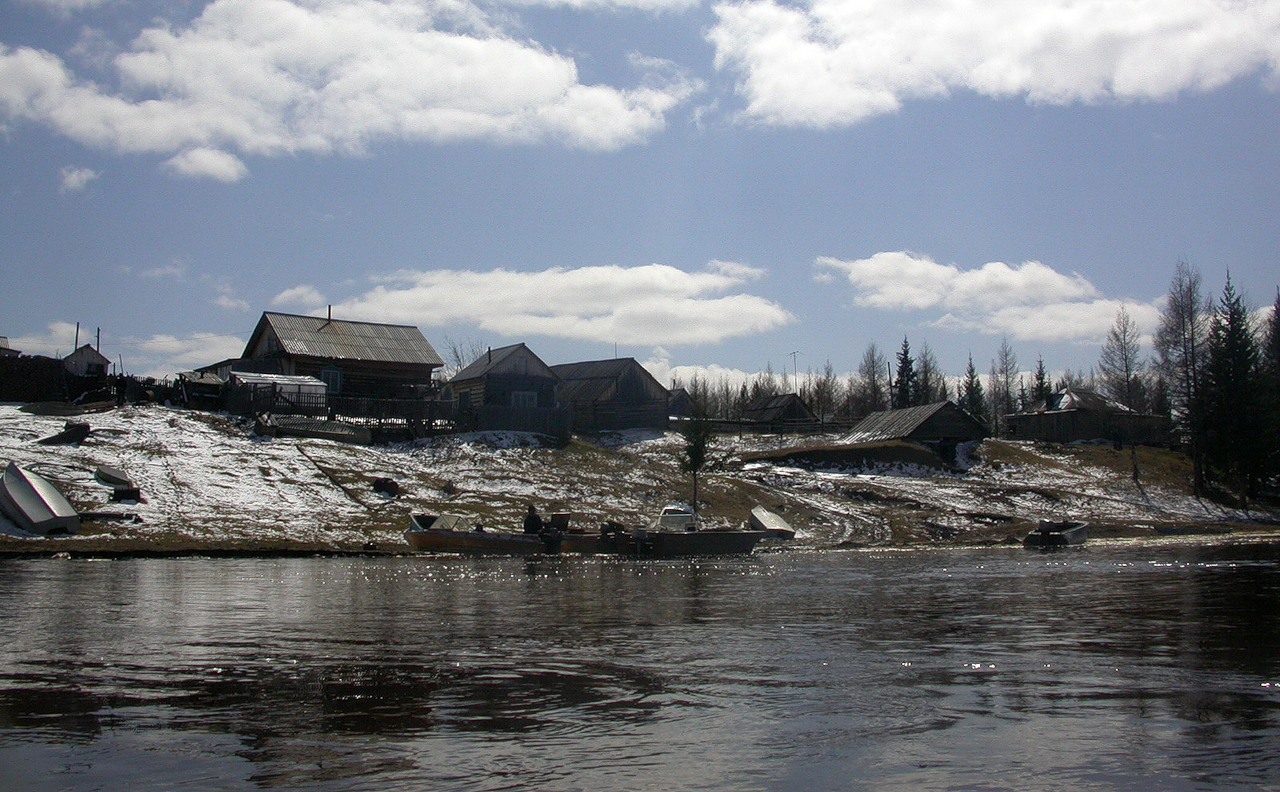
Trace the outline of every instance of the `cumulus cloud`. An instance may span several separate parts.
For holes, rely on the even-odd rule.
[[[537,7],[560,7],[586,11],[600,10],[607,11],[629,10],[653,13],[680,12],[696,8],[701,0],[501,0],[503,5],[518,7],[528,6]]]
[[[99,174],[92,169],[79,167],[68,166],[61,169],[60,174],[60,193],[71,193],[83,191],[90,183],[99,178]]]
[[[530,42],[503,35],[470,3],[352,0],[215,0],[183,28],[161,23],[140,32],[126,50],[108,60],[115,85],[85,80],[53,53],[28,47],[0,47],[0,116],[39,122],[82,144],[124,152],[172,154],[166,165],[175,173],[233,181],[245,176],[244,156],[275,156],[302,152],[361,154],[376,141],[395,140],[438,142],[481,140],[507,144],[552,143],[591,150],[613,150],[640,142],[665,126],[665,115],[702,88],[670,63],[637,58],[633,62],[644,71],[639,87],[627,89],[581,83],[574,61]]]
[[[217,149],[202,147],[185,151],[167,160],[164,166],[173,173],[190,178],[207,178],[227,183],[236,183],[248,175],[248,168],[238,157]]]
[[[285,307],[306,310],[314,310],[327,304],[325,298],[313,285],[301,284],[285,290],[276,295],[271,301],[271,307]]]
[[[115,337],[103,334],[101,352],[114,362],[122,361],[127,372],[142,376],[167,377],[179,372],[240,356],[244,349],[245,339],[235,335],[208,333],[195,333],[183,337],[161,334],[144,337],[129,336]],[[10,346],[28,355],[65,356],[74,350],[76,339],[76,324],[71,322],[55,322],[47,325],[45,332],[10,338]],[[79,344],[92,343],[95,339],[82,327],[79,338]]]
[[[175,261],[168,264],[160,265],[143,270],[138,273],[142,277],[152,279],[180,279],[186,276],[187,270],[186,264],[180,261]]]
[[[506,337],[539,336],[635,345],[716,343],[726,339],[761,333],[792,322],[793,316],[777,303],[737,291],[747,282],[763,275],[758,269],[715,261],[702,272],[687,272],[667,265],[653,264],[633,267],[603,266],[524,272],[499,269],[485,272],[444,270],[400,272],[385,278],[368,293],[334,307],[344,315],[372,320],[438,326],[467,322]]]
[[[1158,321],[1158,304],[1104,298],[1093,284],[1079,274],[1064,274],[1036,261],[1013,265],[994,261],[968,271],[908,252],[882,252],[868,258],[850,261],[826,257],[817,259],[817,274],[820,279],[839,273],[852,285],[855,291],[853,301],[856,306],[892,311],[931,311],[938,314],[933,326],[1027,340],[1093,343],[1102,341],[1122,304],[1141,328],[1151,331]]]
[[[923,0],[907,3],[890,0],[746,0],[716,4],[717,22],[707,36],[716,48],[715,65],[736,74],[749,119],[774,125],[824,127],[847,125],[897,110],[905,100],[945,96],[958,89],[998,98],[1021,96],[1032,102],[1054,104],[1169,99],[1184,91],[1210,90],[1252,73],[1275,79],[1280,61],[1280,3],[1275,0],[1120,0],[995,0],[978,4],[964,0]]]

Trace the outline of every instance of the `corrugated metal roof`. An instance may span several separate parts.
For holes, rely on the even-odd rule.
[[[1131,413],[1135,411],[1124,405],[1095,392],[1071,387],[1066,387],[1050,395],[1047,400],[1037,404],[1025,414],[1078,410],[1087,410],[1116,413]]]
[[[443,365],[443,361],[417,327],[330,319],[319,317],[265,312],[262,319],[268,323],[286,352],[291,355],[330,359],[415,364],[437,367]],[[250,340],[250,346],[256,341],[256,337]]]
[[[872,413],[868,415],[854,427],[850,434],[844,437],[842,442],[847,443],[881,442],[905,438],[911,434],[925,422],[951,402],[940,402],[934,404]]]
[[[460,382],[481,377],[500,364],[508,357],[514,354],[525,345],[521,343],[489,350],[479,358],[468,365],[451,378],[450,382]]]

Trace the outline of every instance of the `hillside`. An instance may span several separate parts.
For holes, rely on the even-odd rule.
[[[633,433],[551,449],[529,434],[470,434],[408,444],[366,447],[321,440],[261,438],[228,416],[150,406],[126,407],[77,419],[91,423],[92,433],[79,445],[42,446],[35,441],[62,430],[65,419],[30,415],[11,404],[0,406],[0,463],[19,461],[54,481],[82,511],[108,515],[88,522],[79,537],[42,540],[13,536],[16,530],[0,517],[0,552],[92,551],[399,551],[410,511],[460,511],[491,526],[515,526],[530,501],[543,512],[571,511],[576,525],[593,528],[605,520],[640,524],[666,501],[688,498],[690,485],[677,463],[683,441],[678,434]],[[1246,515],[1190,497],[1186,461],[1167,451],[1139,449],[1136,483],[1130,453],[1103,446],[1043,447],[990,440],[968,451],[952,469],[918,447],[893,444],[851,450],[830,446],[831,438],[718,437],[701,484],[705,515],[713,524],[740,525],[756,503],[783,514],[798,531],[796,545],[813,548],[932,543],[990,543],[1020,536],[1034,519],[1050,517],[1089,520],[1095,536],[1156,534],[1156,529],[1193,532],[1264,526]],[[100,463],[124,469],[142,489],[144,503],[109,504],[110,489],[93,478]],[[398,482],[402,494],[393,498],[374,491],[371,483],[382,476]]]

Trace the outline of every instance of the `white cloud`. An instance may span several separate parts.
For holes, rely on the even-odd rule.
[[[1280,60],[1280,2],[1270,0],[1003,0],[975,3],[965,0],[803,0],[794,4],[774,0],[721,2],[714,7],[718,20],[707,36],[716,48],[716,67],[737,73],[748,118],[772,125],[823,127],[846,125],[897,110],[906,100],[945,96],[954,91],[971,91],[991,97],[1023,96],[1030,102],[1056,104],[1169,99],[1182,92],[1210,90],[1252,73],[1274,80]]]
[[[41,355],[51,357],[64,356],[75,350],[76,336],[76,324],[69,322],[53,322],[48,325],[44,334],[9,337],[10,346],[28,355]],[[79,341],[83,344],[89,341],[88,336],[81,332]]]
[[[184,28],[161,23],[140,32],[127,50],[109,59],[115,87],[81,78],[54,54],[28,47],[0,47],[0,116],[40,122],[85,145],[127,152],[173,155],[166,165],[179,174],[234,181],[245,176],[243,156],[275,156],[303,152],[361,154],[377,140],[440,141],[481,140],[502,143],[556,143],[584,149],[612,150],[640,142],[665,127],[665,115],[703,87],[667,62],[632,58],[643,74],[640,87],[629,89],[581,84],[574,61],[528,41],[504,36],[470,3],[426,3],[409,0],[321,0],[305,3],[282,0],[215,0]]]
[[[1026,340],[1096,343],[1103,339],[1123,304],[1141,329],[1149,333],[1158,323],[1158,304],[1103,298],[1096,287],[1080,274],[1065,275],[1038,261],[1014,265],[993,261],[971,271],[906,252],[884,252],[851,262],[827,257],[817,259],[818,278],[828,278],[833,271],[844,276],[855,289],[854,305],[890,311],[933,311],[941,314],[930,322],[933,326]]]
[[[180,261],[175,261],[168,264],[153,267],[140,271],[139,276],[152,279],[161,279],[165,278],[180,279],[186,276],[187,269],[187,265]]]
[[[762,333],[791,322],[793,318],[782,306],[757,296],[733,292],[760,271],[717,262],[704,271],[692,273],[658,263],[636,267],[604,266],[524,272],[501,270],[478,272],[445,270],[401,272],[383,279],[372,291],[335,307],[342,315],[378,321],[440,326],[470,322],[489,332],[512,338],[539,336],[638,345],[715,343],[731,338]]]
[[[214,300],[214,304],[224,309],[232,311],[241,312],[249,311],[251,306],[247,301],[235,295],[234,291],[230,286],[222,285],[216,287],[217,295]]]
[[[208,178],[227,183],[238,182],[248,175],[248,169],[238,157],[217,149],[202,147],[185,151],[165,161],[165,167],[175,174],[193,178]]]
[[[67,193],[80,192],[87,188],[90,183],[99,178],[99,174],[92,169],[79,167],[67,166],[60,170],[60,192]]]
[[[648,358],[640,364],[659,381],[668,387],[677,379],[687,388],[695,378],[703,382],[718,385],[726,382],[735,388],[751,383],[760,374],[713,364],[707,365],[673,365],[670,352],[660,347],[654,349]]]
[[[613,11],[628,10],[652,13],[681,12],[695,8],[700,4],[700,0],[501,0],[501,4],[516,7],[562,7],[582,11]]]
[[[308,284],[301,284],[285,290],[276,295],[271,301],[271,307],[290,307],[305,310],[314,310],[327,304],[324,297],[315,287]]]
[[[136,375],[161,378],[231,358],[237,358],[244,352],[245,340],[233,335],[206,333],[197,333],[184,337],[160,334],[143,339],[133,338],[122,339],[115,345],[127,371]],[[104,344],[104,354],[108,353],[110,345]]]

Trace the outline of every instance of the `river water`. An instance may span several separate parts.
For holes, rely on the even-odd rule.
[[[1280,788],[1280,543],[1161,544],[1117,542],[1049,554],[1013,548],[973,550],[774,552],[707,561],[647,561],[601,558],[353,558],[0,560],[0,790],[295,789],[372,790],[467,789],[1159,789]]]

